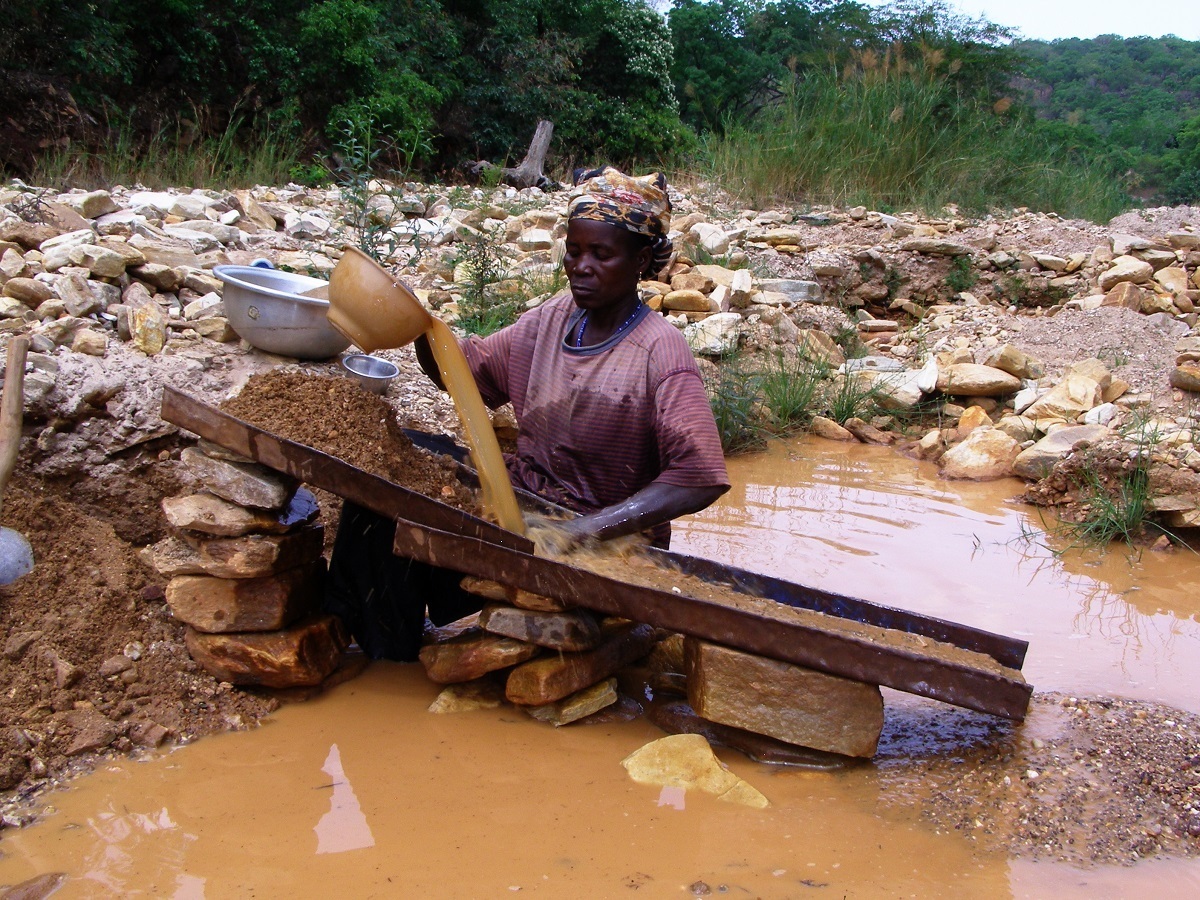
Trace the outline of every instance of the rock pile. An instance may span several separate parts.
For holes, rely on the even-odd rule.
[[[576,722],[618,703],[620,684],[631,697],[642,693],[636,685],[653,681],[666,693],[686,693],[691,707],[675,711],[666,729],[708,734],[711,722],[722,728],[718,740],[738,749],[759,747],[774,738],[774,753],[802,747],[847,756],[873,756],[883,726],[883,704],[879,688],[696,640],[668,636],[648,626],[617,619],[602,619],[586,609],[569,609],[563,602],[468,576],[462,586],[490,601],[479,616],[428,633],[419,657],[431,681],[451,685],[431,706],[431,712],[449,712],[499,704],[501,696],[540,721],[558,726]]]
[[[565,726],[618,702],[616,672],[649,653],[660,635],[648,626],[617,620],[602,620],[589,610],[568,608],[564,603],[481,579],[467,577],[462,587],[490,601],[479,617],[429,632],[419,657],[430,679],[437,683],[457,686],[435,701],[433,711],[446,712],[479,702],[481,694],[490,702],[498,702],[489,688],[502,673],[505,697],[539,721]]]
[[[187,625],[186,645],[194,660],[215,677],[234,684],[281,688],[318,685],[338,667],[347,642],[338,619],[318,614],[325,570],[322,526],[314,523],[319,511],[315,496],[271,471],[210,445],[183,450],[183,462],[203,488],[202,492],[164,499],[161,507],[177,534],[143,550],[143,560],[167,579],[166,601],[174,617]]]

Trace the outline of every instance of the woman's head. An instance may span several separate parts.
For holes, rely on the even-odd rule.
[[[665,178],[660,172],[641,177],[629,176],[612,167],[577,171],[575,175],[575,186],[570,195],[568,210],[568,227],[575,221],[599,222],[631,233],[638,249],[646,246],[649,250],[649,260],[638,274],[643,277],[658,273],[668,262],[672,247],[668,237],[671,208]]]

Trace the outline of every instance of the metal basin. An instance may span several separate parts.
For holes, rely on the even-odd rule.
[[[386,392],[388,386],[399,374],[399,368],[392,363],[379,357],[365,354],[351,354],[342,358],[341,364],[351,378],[373,393],[382,394]]]
[[[330,305],[327,299],[299,295],[328,286],[327,282],[311,277],[253,266],[216,266],[212,273],[225,284],[222,295],[229,322],[238,335],[255,347],[271,353],[305,359],[323,359],[331,357],[346,349],[351,342],[329,324],[326,317]]]

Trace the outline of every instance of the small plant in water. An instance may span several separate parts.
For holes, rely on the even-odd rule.
[[[1078,542],[1086,546],[1102,547],[1118,539],[1130,544],[1142,542],[1154,532],[1166,534],[1166,530],[1152,521],[1153,503],[1150,470],[1154,447],[1163,437],[1149,410],[1138,410],[1119,432],[1132,445],[1119,463],[1115,457],[1104,457],[1089,451],[1075,481],[1083,516],[1079,521],[1069,526],[1069,531]]]
[[[869,418],[880,411],[878,399],[882,392],[879,386],[856,373],[851,372],[835,376],[828,385],[823,398],[824,409],[828,417],[842,425],[851,418]]]
[[[773,428],[784,433],[809,422],[815,414],[824,381],[828,378],[831,368],[828,363],[812,359],[802,354],[786,356],[783,352],[778,352],[759,375],[757,381],[763,405],[770,416]]]
[[[765,435],[755,421],[755,411],[758,404],[756,377],[737,359],[719,364],[713,374],[705,376],[710,402],[724,451],[729,454],[751,449],[765,444]]]

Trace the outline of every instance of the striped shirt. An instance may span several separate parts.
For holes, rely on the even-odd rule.
[[[487,337],[470,337],[460,343],[486,403],[493,408],[511,401],[519,429],[516,455],[507,459],[509,471],[518,486],[579,512],[588,513],[619,503],[653,482],[686,487],[729,486],[729,482],[718,434],[703,382],[687,342],[674,326],[644,306],[632,326],[602,344],[575,348],[566,343],[582,314],[567,291],[521,316],[515,324]],[[669,522],[653,530],[656,539],[669,536]]]

